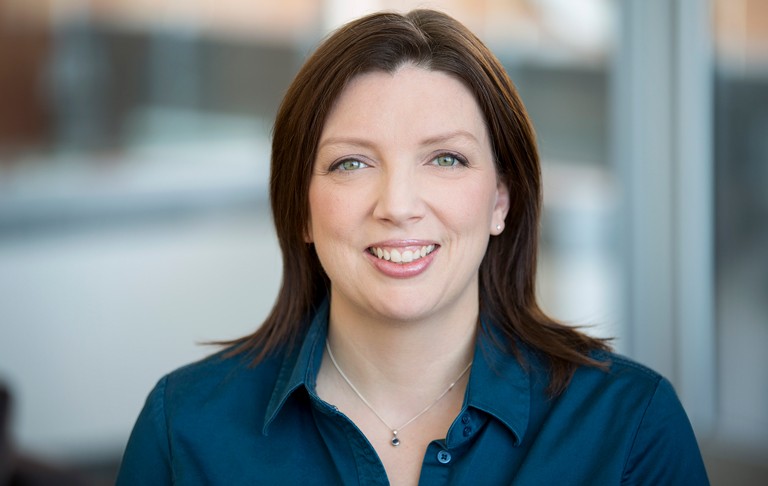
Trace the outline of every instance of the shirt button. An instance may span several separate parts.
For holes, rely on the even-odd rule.
[[[464,414],[461,418],[461,422],[465,425],[469,424],[470,420],[470,418],[468,414]]]
[[[472,428],[468,426],[463,429],[463,436],[466,437],[470,436],[472,432]]]
[[[452,457],[450,453],[446,451],[442,451],[438,452],[437,457],[438,461],[442,464],[447,464],[451,461]]]

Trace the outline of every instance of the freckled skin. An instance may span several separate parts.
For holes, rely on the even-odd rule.
[[[309,191],[310,217],[308,235],[331,282],[331,298],[334,311],[350,318],[363,316],[369,319],[408,322],[441,318],[459,309],[478,309],[478,270],[491,234],[497,233],[496,225],[504,222],[508,204],[507,188],[497,178],[488,134],[481,113],[470,91],[460,82],[447,74],[407,65],[394,73],[372,72],[357,77],[345,88],[328,118],[321,136]],[[404,277],[396,275],[395,264],[377,259],[367,249],[383,242],[391,247],[436,244],[435,252],[408,265],[425,264],[425,268]]]

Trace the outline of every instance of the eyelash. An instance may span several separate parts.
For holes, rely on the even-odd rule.
[[[430,159],[430,163],[438,167],[455,168],[459,165],[467,168],[469,165],[468,161],[461,155],[451,152],[442,152]],[[369,166],[370,165],[358,159],[352,158],[345,158],[334,163],[328,168],[328,172],[352,172]],[[448,166],[440,166],[436,161],[441,158],[451,158],[455,160],[456,164]],[[354,163],[358,164],[358,167],[351,169],[344,169],[343,167],[345,163]]]
[[[328,168],[328,172],[352,172],[368,166],[369,165],[359,159],[351,158],[346,158],[338,161],[334,163]],[[343,165],[347,162],[360,164],[357,168],[353,169],[342,169]]]
[[[439,154],[432,158],[430,162],[434,162],[436,166],[440,167],[455,168],[459,165],[466,167],[470,166],[468,162],[464,157],[456,153],[450,152],[445,152]],[[441,158],[445,158],[449,157],[455,160],[456,164],[449,166],[440,166],[436,161]]]

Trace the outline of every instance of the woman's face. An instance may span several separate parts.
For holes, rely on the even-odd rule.
[[[481,111],[470,91],[460,81],[444,73],[407,65],[394,73],[374,72],[358,76],[345,88],[327,119],[318,146],[309,191],[310,218],[306,241],[314,243],[321,263],[331,282],[331,301],[335,311],[399,321],[411,321],[447,315],[459,306],[478,307],[478,271],[491,234],[498,234],[497,224],[503,226],[509,199],[506,186],[497,179],[490,141]]]

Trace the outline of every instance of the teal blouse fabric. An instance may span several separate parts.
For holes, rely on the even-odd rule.
[[[551,400],[546,394],[547,374],[534,352],[523,350],[527,367],[491,345],[486,333],[480,332],[463,407],[445,437],[433,441],[425,452],[420,480],[421,485],[619,485],[694,485],[709,484],[690,423],[670,383],[658,374],[621,356],[608,354],[597,357],[611,362],[608,371],[585,367],[578,370],[566,392]],[[320,399],[315,392],[315,379],[320,365],[327,330],[328,308],[326,303],[316,312],[302,345],[290,354],[278,353],[252,368],[242,356],[226,358],[223,352],[177,370],[161,379],[149,396],[130,436],[116,485],[381,485],[389,484],[386,473],[373,447],[359,429],[333,406]]]

